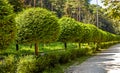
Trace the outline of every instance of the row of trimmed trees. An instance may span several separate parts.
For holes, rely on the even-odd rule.
[[[111,41],[119,40],[120,38],[118,35],[116,35],[103,31],[99,29],[93,25],[89,24],[86,24],[75,21],[76,20],[68,17],[63,17],[60,19],[58,19],[56,15],[54,13],[42,8],[30,8],[23,11],[17,15],[16,15],[15,20],[14,22],[13,7],[8,4],[7,0],[0,0],[0,49],[5,49],[13,40],[13,39],[17,41],[16,43],[16,45],[18,49],[18,44],[21,43],[29,44],[34,43],[35,45],[35,54],[38,55],[38,44],[41,43],[48,43],[57,41],[62,42],[65,44],[65,48],[67,48],[67,43],[69,42],[73,43],[74,42],[80,43],[91,42],[95,42],[97,43]]]
[[[80,43],[78,44],[83,43],[87,43],[91,42],[98,43],[112,41],[118,41],[120,40],[120,36],[118,35],[113,34],[102,30],[91,24],[83,24],[85,23],[78,22],[71,18],[67,17],[62,17],[59,21],[60,27],[61,25],[61,31],[62,29],[59,39],[60,42],[64,42],[65,46],[65,48],[67,48],[66,44],[67,42],[71,42]]]
[[[18,39],[19,43],[34,43],[35,45],[35,52],[37,56],[38,54],[38,43],[45,43],[54,42],[56,41],[63,42],[65,46],[66,49],[67,47],[67,43],[69,42],[73,43],[74,42],[80,43],[93,42],[97,43],[104,42],[120,40],[120,37],[117,35],[112,34],[101,30],[102,29],[99,29],[95,26],[91,24],[86,24],[75,21],[76,20],[68,17],[62,17],[62,18],[58,20],[58,18],[51,12],[45,9],[41,8],[31,8],[22,12],[15,18],[18,29]]]

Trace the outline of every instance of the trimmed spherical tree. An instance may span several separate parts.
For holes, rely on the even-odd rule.
[[[82,32],[82,28],[83,30],[82,25],[79,24],[79,22],[75,21],[76,20],[68,17],[62,17],[59,21],[59,22],[61,29],[61,33],[59,39],[59,41],[64,43],[65,47],[66,50],[67,46],[66,43],[69,42],[80,42],[82,38],[83,33]]]
[[[15,30],[16,28],[14,22],[14,18],[13,9],[11,5],[9,4],[7,0],[0,0],[0,49],[6,49],[8,47],[15,37],[14,38],[15,34]]]
[[[41,8],[32,8],[28,9],[19,14],[18,15],[15,19],[16,20],[16,24],[18,28],[18,39],[20,43],[35,43],[35,54],[38,55],[38,43],[46,43],[56,41],[59,35],[60,31],[60,27],[58,23],[58,17],[57,19],[56,15],[49,11],[45,9]]]
[[[83,35],[81,43],[88,43],[92,41],[93,36],[93,32],[92,28],[93,30],[93,25],[89,24],[84,24],[83,22],[83,28],[84,28],[82,32],[83,32]]]
[[[93,25],[91,26],[93,26],[92,29],[92,34],[93,32],[92,38],[92,42],[96,43],[100,42],[101,38],[101,36],[100,29]]]

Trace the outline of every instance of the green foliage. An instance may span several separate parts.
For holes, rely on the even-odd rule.
[[[92,40],[95,42],[99,42],[101,39],[100,30],[96,27],[95,27],[91,30],[93,30],[93,36]]]
[[[10,55],[6,57],[4,58],[6,59],[4,59],[2,64],[0,66],[0,72],[3,73],[17,73],[15,72],[16,68],[16,61],[14,57],[14,55]]]
[[[88,24],[84,24],[83,28],[84,28],[82,32],[83,35],[81,43],[82,41],[82,43],[91,42],[92,41],[93,35],[93,30],[90,30],[93,28],[92,25]],[[84,23],[79,23],[82,24]]]
[[[36,62],[38,67],[38,68],[37,72],[41,72],[48,68],[49,68],[49,59],[45,57],[47,56],[41,56],[39,57],[38,57]]]
[[[61,52],[60,55],[60,59],[59,60],[60,64],[64,64],[70,61],[71,59],[70,60],[71,53],[68,51],[64,52]]]
[[[24,6],[23,2],[21,1],[23,0],[8,0],[11,5],[13,6],[14,10],[14,12],[19,12],[23,10]]]
[[[18,34],[19,40],[22,42],[29,43],[33,42],[31,43],[40,42],[44,43],[48,42],[46,43],[53,41],[54,41],[58,38],[60,29],[59,25],[57,21],[57,17],[51,12],[45,9],[39,8],[31,8],[29,9],[28,9],[19,14],[15,19],[16,19],[16,23],[18,27]]]
[[[2,63],[0,65],[0,72],[3,73],[41,73],[46,70],[50,70],[51,68],[55,68],[56,66],[61,64],[65,64],[71,61],[77,59],[75,58],[80,58],[87,55],[91,55],[94,52],[95,48],[94,50],[95,45],[94,44],[90,45],[86,44],[88,45],[81,47],[83,48],[76,49],[72,49],[64,51],[64,50],[59,51],[55,52],[52,52],[44,53],[44,55],[40,55],[36,57],[36,56],[31,55],[17,56],[12,55],[6,56]],[[103,42],[105,43],[101,43],[99,47],[101,48],[106,47],[108,47],[114,44],[119,43],[117,42]]]
[[[0,19],[4,19],[4,17],[5,17],[12,14],[13,13],[13,9],[11,5],[9,4],[7,0],[0,0]]]
[[[53,67],[53,68],[58,64],[59,64],[60,55],[56,53],[50,53],[46,55],[47,59],[48,61],[49,59],[49,67]]]
[[[59,65],[59,60],[60,58],[58,54],[56,53],[47,53],[49,54],[45,54],[44,56],[39,56],[37,59],[36,64],[38,69],[37,72],[41,72],[45,70],[46,69],[50,68],[54,68],[58,63]]]
[[[120,17],[119,13],[120,14],[119,10],[120,8],[120,4],[119,0],[111,1],[107,0],[103,0],[104,5],[109,7],[107,9],[106,8],[108,16],[114,18],[114,19],[118,19],[118,21]]]
[[[35,73],[35,72],[37,69],[36,64],[36,60],[34,56],[24,56],[26,57],[21,57],[17,64],[17,68],[16,73]]]
[[[8,2],[7,0],[0,0],[0,49],[6,49],[13,40],[15,35],[15,30],[16,32],[15,28],[16,29],[14,22],[13,8],[12,7]]]
[[[72,18],[64,17],[60,19],[59,22],[61,29],[61,33],[59,39],[59,41],[64,42],[79,42],[82,38],[82,34],[83,36],[82,32],[82,28],[83,30],[82,25],[79,25],[79,23],[73,19]]]
[[[71,43],[76,42],[80,42],[78,43],[83,42],[81,43],[94,42],[98,43],[103,42],[110,41],[114,40],[114,41],[118,39],[118,38],[119,37],[114,34],[107,32],[104,31],[91,24],[86,24],[79,22],[78,22],[71,18],[65,17],[64,17],[59,20],[59,21],[61,28],[61,34],[59,38],[59,41],[64,42],[73,42]]]

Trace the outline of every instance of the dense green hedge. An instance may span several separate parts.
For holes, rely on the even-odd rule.
[[[0,64],[0,72],[5,73],[43,73],[44,70],[48,69],[53,68],[60,64],[64,64],[70,62],[70,61],[75,59],[78,58],[79,58],[84,55],[84,56],[90,54],[87,52],[94,49],[91,48],[85,48],[81,49],[75,49],[64,51],[56,52],[48,53],[43,56],[44,55],[40,56],[42,55],[37,56],[37,57],[32,55],[22,56],[16,57],[18,56],[10,55],[4,59],[4,63],[2,64]]]
[[[40,55],[36,57],[37,56],[32,55],[22,56],[10,55],[6,57],[5,58],[2,65],[1,63],[0,66],[0,72],[3,73],[44,73],[45,70],[49,70],[56,67],[56,66],[61,64],[65,64],[71,61],[76,59],[77,58],[81,58],[82,56],[91,55],[92,55],[93,51],[94,53],[95,47],[94,49],[95,45],[92,45],[92,47],[88,45],[88,46],[83,47],[85,48],[73,49],[72,49],[65,51],[64,50],[62,51],[53,52],[49,53],[45,53],[44,55]],[[119,42],[108,42],[104,43],[101,43],[100,46],[102,48],[107,48],[112,45],[117,43]]]

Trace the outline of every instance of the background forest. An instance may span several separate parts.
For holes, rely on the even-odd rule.
[[[74,18],[78,21],[82,22],[96,25],[97,21],[97,16],[96,12],[98,9],[99,22],[99,26],[98,27],[103,30],[113,33],[118,34],[120,34],[120,28],[119,30],[120,26],[120,13],[119,15],[120,11],[119,12],[120,8],[120,2],[116,0],[117,1],[101,0],[104,4],[106,7],[107,8],[103,8],[97,5],[92,4],[91,6],[90,1],[92,0],[9,0],[10,4],[12,4],[14,6],[14,10],[15,12],[19,12],[27,8],[32,7],[40,7],[45,8],[51,11],[54,11],[57,15],[58,17],[67,16]]]

